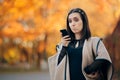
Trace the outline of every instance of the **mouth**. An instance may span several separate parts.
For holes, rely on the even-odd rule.
[[[71,30],[76,31],[78,29],[73,29]]]

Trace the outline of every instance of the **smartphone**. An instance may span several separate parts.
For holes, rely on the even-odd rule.
[[[69,35],[66,29],[61,29],[60,32],[61,32],[63,37],[67,35]]]

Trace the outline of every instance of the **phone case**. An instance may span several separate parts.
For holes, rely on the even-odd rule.
[[[66,29],[63,29],[59,31],[63,34],[61,35],[64,36],[68,35],[68,33]]]

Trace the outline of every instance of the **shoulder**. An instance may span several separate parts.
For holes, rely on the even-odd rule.
[[[89,44],[92,44],[97,45],[98,42],[102,40],[102,38],[98,37],[91,37],[87,40],[85,41]]]
[[[98,40],[103,38],[97,37],[89,37],[93,40]]]
[[[99,37],[91,37],[87,40],[90,41],[97,42],[98,41],[103,39]]]

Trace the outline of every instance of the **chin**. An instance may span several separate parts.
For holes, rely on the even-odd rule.
[[[75,34],[79,34],[81,32],[74,31],[73,33]]]
[[[72,30],[73,33],[76,34],[80,33],[80,31],[76,30]]]

